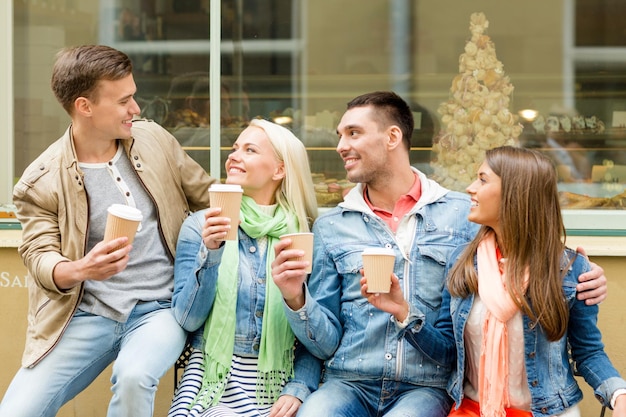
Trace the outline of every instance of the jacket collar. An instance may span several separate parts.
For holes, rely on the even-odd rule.
[[[80,171],[78,164],[78,160],[76,154],[75,146],[73,138],[72,129],[71,123],[62,137],[63,149],[62,153],[63,155],[63,166],[68,169],[74,167],[75,169]],[[131,137],[130,139],[118,139],[118,142],[123,146],[127,156],[129,156],[135,139]]]
[[[421,188],[422,192],[419,200],[415,206],[411,211],[411,213],[415,212],[422,207],[438,200],[447,194],[449,190],[443,187],[435,181],[428,178],[420,171],[413,167],[410,168],[417,173],[421,184]],[[344,201],[337,205],[348,210],[354,210],[368,213],[372,215],[374,214],[365,201],[363,197],[364,184],[359,183],[344,197]]]

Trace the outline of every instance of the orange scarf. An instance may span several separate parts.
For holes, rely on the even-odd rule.
[[[479,398],[481,417],[506,417],[505,407],[509,404],[508,380],[509,367],[509,347],[507,323],[517,312],[518,308],[509,294],[504,284],[505,268],[504,273],[500,273],[496,252],[495,233],[490,233],[481,241],[477,250],[478,290],[479,295],[487,310],[482,330],[482,342],[479,369]]]

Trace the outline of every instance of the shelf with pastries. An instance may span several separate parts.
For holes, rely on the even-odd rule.
[[[564,115],[545,115],[538,114],[531,120],[523,121],[523,129],[520,139],[523,143],[530,145],[538,145],[545,144],[548,140],[552,140],[558,143],[578,143],[582,145],[588,144],[596,146],[600,144],[615,145],[626,145],[626,127],[622,126],[607,127],[605,121],[594,115],[576,115],[572,116]]]
[[[550,116],[544,117],[540,115],[531,123],[525,124],[519,139],[521,146],[534,148],[549,155],[555,161],[559,177],[559,192],[561,207],[565,210],[587,209],[606,210],[622,210],[626,208],[626,129],[622,127],[606,128],[604,122],[595,116]]]
[[[618,183],[559,183],[558,187],[560,203],[562,208],[567,210],[580,209],[622,210],[626,209],[626,185]]]
[[[318,206],[323,207],[333,207],[343,201],[343,197],[356,185],[344,178],[340,179],[331,177],[327,177],[327,174],[323,173],[312,173],[312,177]]]
[[[532,131],[525,131],[520,135],[519,140],[521,145],[527,147],[540,147],[552,144],[571,145],[586,146],[596,148],[600,146],[605,147],[608,152],[615,147],[619,147],[622,152],[626,146],[626,129],[611,129],[601,133],[579,132],[568,132],[560,131],[539,133]]]

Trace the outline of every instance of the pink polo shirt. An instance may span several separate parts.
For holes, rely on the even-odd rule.
[[[396,203],[392,212],[376,207],[369,200],[367,193],[367,186],[364,187],[363,196],[367,204],[374,213],[386,222],[393,232],[395,233],[402,218],[412,209],[419,199],[421,195],[421,183],[418,175],[414,172],[415,180],[413,185],[407,194],[402,195]]]

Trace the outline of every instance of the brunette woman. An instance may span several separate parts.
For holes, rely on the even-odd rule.
[[[410,343],[442,363],[457,362],[447,390],[456,403],[450,415],[456,417],[552,416],[577,417],[581,414],[576,405],[583,397],[574,377],[574,367],[579,371],[602,404],[613,408],[613,416],[626,417],[626,385],[604,351],[597,323],[598,305],[590,306],[576,298],[577,277],[591,268],[587,258],[564,246],[565,231],[558,198],[556,169],[548,158],[537,151],[513,147],[501,147],[487,151],[485,161],[479,168],[477,178],[467,189],[472,203],[468,220],[482,225],[476,237],[453,253],[450,264],[457,259],[449,273],[439,318],[434,327],[427,324],[409,329],[404,334]],[[387,296],[368,295],[371,302],[390,312],[396,311],[405,305],[397,280],[394,276],[391,294]],[[368,287],[363,279],[363,294]]]

